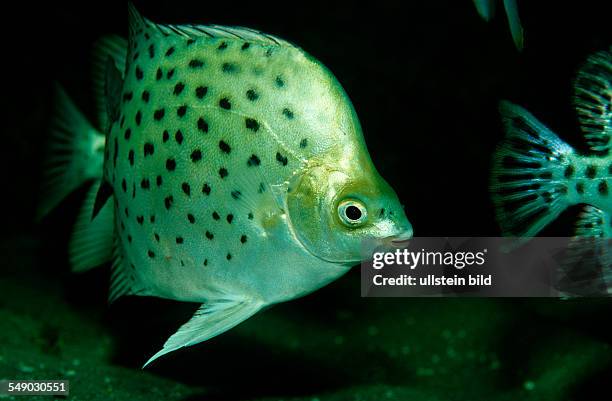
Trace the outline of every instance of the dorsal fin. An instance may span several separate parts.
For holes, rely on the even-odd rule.
[[[604,155],[609,153],[612,147],[612,48],[596,53],[589,57],[578,73],[574,85],[574,103],[576,108],[581,129],[588,145],[591,150]]]
[[[187,24],[183,25],[167,24],[157,24],[143,17],[137,10],[134,5],[130,2],[128,6],[129,12],[130,38],[146,30],[151,30],[167,36],[179,36],[190,39],[196,39],[204,37],[211,38],[217,38],[238,39],[247,42],[271,45],[274,46],[288,46],[295,47],[294,45],[280,38],[250,28],[240,27],[231,27],[215,25],[203,25]]]

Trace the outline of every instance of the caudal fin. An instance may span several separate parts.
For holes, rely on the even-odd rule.
[[[559,215],[568,205],[566,180],[564,176],[566,168],[570,168],[570,158],[574,151],[526,110],[519,106],[506,102],[502,102],[500,108],[506,132],[506,136],[495,152],[491,181],[492,198],[496,209],[497,218],[504,235],[533,237]]]
[[[46,158],[43,164],[43,172],[40,202],[38,206],[37,217],[42,218],[60,203],[69,194],[87,181],[101,177],[102,171],[105,137],[92,126],[86,118],[77,108],[62,88],[58,85],[56,86],[55,111],[51,126],[50,138]]]

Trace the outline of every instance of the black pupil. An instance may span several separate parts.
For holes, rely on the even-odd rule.
[[[360,219],[362,215],[361,211],[358,207],[351,205],[352,206],[348,206],[345,210],[346,217],[351,220],[358,220]]]

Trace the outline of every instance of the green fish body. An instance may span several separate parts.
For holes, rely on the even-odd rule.
[[[99,102],[99,123],[106,132],[105,138],[95,131],[61,92],[57,132],[86,132],[67,167],[60,186],[62,195],[87,179],[97,180],[86,200],[71,243],[71,261],[76,271],[87,269],[113,258],[111,301],[122,295],[148,295],[203,304],[193,318],[179,329],[149,361],[178,348],[204,341],[229,329],[269,305],[303,296],[338,278],[361,260],[361,244],[364,239],[409,238],[413,231],[393,190],[377,173],[368,154],[357,116],[344,90],[329,71],[301,49],[278,38],[245,28],[157,25],[144,19],[130,6],[130,40],[113,37],[98,42],[95,72]],[[51,190],[43,212],[52,208],[61,197]]]

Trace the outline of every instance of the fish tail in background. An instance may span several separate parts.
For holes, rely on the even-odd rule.
[[[55,91],[54,114],[50,129],[50,137],[46,157],[43,163],[43,172],[40,201],[37,212],[38,219],[42,218],[58,205],[68,195],[86,182],[101,177],[105,143],[105,136],[95,129],[82,113],[77,108],[62,88],[58,84]]]
[[[527,110],[508,102],[501,102],[500,108],[507,136],[498,147],[494,156],[491,184],[492,197],[496,210],[497,218],[504,235],[533,237],[570,205],[565,175],[566,169],[570,167],[570,158],[574,151],[551,131],[539,122]]]
[[[98,178],[88,191],[78,216],[73,230],[69,245],[69,259],[73,272],[82,272],[103,264],[111,260],[113,255],[114,226],[113,222],[114,212],[114,206],[113,202],[106,202],[102,207],[96,216],[92,220],[92,212],[98,191],[102,181]]]

